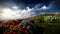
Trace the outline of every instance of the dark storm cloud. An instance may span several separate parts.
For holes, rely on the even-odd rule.
[[[54,0],[12,0],[19,3],[21,3],[32,4],[36,4],[46,2],[47,3],[48,1],[48,3]]]
[[[12,1],[13,0],[0,0],[0,4],[4,4],[4,3]]]
[[[47,6],[52,2],[56,0],[0,0],[0,6],[2,4],[9,3],[13,3],[17,5],[18,6],[22,6],[19,8],[24,8],[29,7],[31,8],[38,4],[40,4],[40,3]],[[24,6],[25,7],[23,7],[23,6]]]
[[[41,3],[47,6],[53,1],[55,0],[14,0],[12,1],[19,5],[21,3],[26,5],[24,6],[29,6],[31,8],[40,3]]]
[[[22,9],[26,9],[24,8],[29,7],[32,8],[36,6],[34,5],[42,4],[47,6],[52,2],[56,0],[0,0],[0,5],[4,5],[3,6],[7,3],[11,4],[9,3],[14,4],[15,4]]]
[[[54,7],[58,9],[59,11],[60,9],[60,0],[58,0],[53,3]]]
[[[11,1],[13,0],[0,0],[0,8],[3,7],[9,3],[13,2]]]
[[[60,13],[60,0],[56,0],[52,2],[47,6],[50,7],[48,10],[44,10],[44,13],[49,14],[58,12],[56,13]]]
[[[55,1],[49,4],[51,5],[49,5],[50,9],[49,8],[50,12],[54,13],[55,12],[60,12],[60,0],[57,0]]]

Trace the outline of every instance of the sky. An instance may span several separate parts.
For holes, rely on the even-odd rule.
[[[13,20],[18,19],[23,19],[32,17],[42,14],[51,14],[60,13],[60,0],[0,0],[0,20],[9,20],[9,19]]]

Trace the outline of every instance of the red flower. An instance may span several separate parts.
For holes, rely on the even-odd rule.
[[[17,32],[13,32],[13,34],[17,34]]]
[[[9,32],[9,29],[8,29],[4,32]]]
[[[15,25],[11,25],[10,28],[15,29],[16,29],[16,26]]]
[[[10,34],[10,32],[7,32],[7,34]]]
[[[26,29],[25,28],[24,33],[28,33],[28,30]]]
[[[18,27],[17,25],[19,31],[20,29],[22,32],[23,28],[23,27],[19,25]]]
[[[10,25],[10,28],[13,28],[13,25]]]
[[[13,29],[16,29],[16,26],[13,26]]]

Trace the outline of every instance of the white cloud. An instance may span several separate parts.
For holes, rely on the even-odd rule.
[[[44,6],[40,9],[46,10],[47,9],[49,8],[45,6]]]
[[[35,12],[31,12],[35,9],[32,8],[31,10],[28,6],[27,8],[22,10],[20,8],[19,10],[17,6],[11,8],[14,8],[12,9],[8,8],[4,8],[0,11],[3,13],[0,13],[1,14],[0,19],[0,20],[13,19],[22,19],[32,17],[32,15],[35,16]],[[16,10],[13,10],[14,9]]]
[[[36,6],[32,8],[26,7],[26,9],[21,9],[19,8],[15,5],[9,8],[4,7],[6,8],[2,7],[4,8],[0,9],[1,14],[0,12],[1,17],[0,15],[0,20],[4,20],[8,19],[6,20],[11,19],[15,19],[13,20],[18,19],[23,19],[31,17],[36,16],[36,12],[35,11],[41,10],[41,8],[45,10],[49,7],[44,6],[39,8],[39,6],[37,4]],[[42,5],[41,4],[41,6],[42,6]],[[11,8],[12,8],[12,9],[11,10]]]
[[[18,7],[16,6],[11,7],[14,9],[18,9]]]

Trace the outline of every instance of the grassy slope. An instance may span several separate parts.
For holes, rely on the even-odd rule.
[[[44,34],[60,34],[60,23],[36,23],[38,24],[34,24],[40,27],[44,27],[45,29],[45,30]],[[47,15],[42,15],[43,16],[52,16],[50,15],[54,16],[55,15],[60,16],[56,14],[45,14]],[[41,15],[35,17],[33,18],[35,19],[41,16]]]

